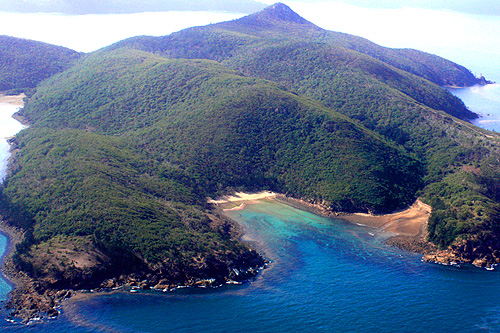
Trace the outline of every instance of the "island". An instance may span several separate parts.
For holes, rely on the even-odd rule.
[[[16,116],[29,126],[11,140],[13,155],[10,162],[8,176],[0,188],[0,205],[5,231],[16,230],[19,239],[3,269],[17,284],[7,306],[13,309],[12,315],[28,320],[36,315],[56,316],[58,304],[77,290],[108,290],[121,287],[168,290],[180,285],[211,286],[249,280],[266,264],[265,255],[241,241],[242,231],[218,209],[218,199],[238,193],[273,192],[288,201],[322,213],[399,232],[405,222],[407,228],[391,244],[424,254],[424,259],[444,263],[469,263],[489,268],[500,262],[499,214],[500,210],[500,162],[498,134],[474,126],[468,121],[478,116],[442,86],[469,86],[481,83],[468,69],[445,59],[417,50],[384,48],[360,37],[324,30],[301,17],[286,5],[278,3],[241,19],[188,29],[163,37],[141,36],[130,38],[86,55],[54,48],[59,59],[48,76],[34,75],[29,84],[22,80],[10,81],[4,90],[26,92],[25,106]],[[24,44],[37,42],[14,39],[13,47],[0,55],[12,59]],[[48,58],[32,56],[30,67]],[[24,77],[22,67],[17,66],[17,76]],[[416,213],[421,224],[413,223]]]

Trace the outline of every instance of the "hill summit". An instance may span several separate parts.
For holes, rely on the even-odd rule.
[[[288,6],[282,3],[277,3],[272,5],[257,13],[247,16],[247,19],[252,19],[274,21],[279,21],[295,23],[304,25],[315,26],[314,24],[308,21],[295,12]]]

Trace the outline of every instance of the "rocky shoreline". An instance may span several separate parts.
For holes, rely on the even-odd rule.
[[[24,232],[20,229],[12,226],[3,220],[0,224],[0,229],[7,238],[8,243],[3,256],[1,271],[4,277],[13,288],[3,306],[10,311],[8,320],[19,321],[26,323],[36,319],[57,317],[59,310],[65,300],[76,295],[87,294],[91,290],[93,294],[118,290],[142,290],[152,289],[166,291],[186,286],[193,287],[217,287],[226,283],[242,283],[256,276],[261,268],[265,268],[266,261],[256,252],[252,250],[240,251],[232,254],[231,258],[216,253],[206,258],[193,258],[193,262],[182,265],[164,265],[157,267],[146,264],[135,272],[126,274],[115,272],[106,260],[107,256],[91,245],[84,241],[80,253],[84,253],[80,261],[74,258],[76,263],[69,271],[60,271],[33,277],[17,267],[13,258],[16,245],[24,241]],[[39,251],[34,253],[31,264],[40,265],[47,261],[50,265],[50,256],[55,257],[55,254],[42,253]],[[1,102],[22,106],[24,95],[10,96],[0,95]],[[235,239],[241,237],[241,231],[236,224],[230,228],[236,232],[229,237]],[[26,125],[26,120],[17,113],[12,117]],[[15,156],[15,151],[11,151],[11,161]]]
[[[181,287],[218,287],[224,284],[240,284],[252,280],[268,263],[263,259],[255,251],[251,250],[248,258],[240,258],[250,266],[227,267],[213,276],[200,277],[206,272],[201,266],[198,272],[196,267],[179,269],[175,272],[170,271],[167,276],[159,270],[141,271],[109,278],[97,283],[93,289],[63,288],[55,288],[54,286],[61,282],[49,277],[34,279],[24,272],[17,269],[12,259],[13,246],[9,246],[3,260],[2,271],[3,276],[11,283],[13,289],[4,305],[10,312],[7,319],[13,321],[18,320],[22,323],[27,324],[32,320],[57,317],[63,302],[71,297],[83,294],[97,295],[103,293],[119,290],[135,292],[141,290],[171,291]],[[9,243],[14,244],[20,240],[18,231],[4,224],[0,226],[9,239],[14,239]]]
[[[253,251],[254,256],[245,262],[254,264],[237,268],[227,269],[225,273],[201,277],[202,267],[183,268],[173,267],[167,276],[160,270],[151,269],[128,274],[122,274],[102,280],[91,289],[57,288],[52,287],[58,282],[47,278],[33,279],[25,273],[16,269],[12,259],[13,247],[24,238],[21,231],[2,222],[0,227],[9,239],[9,245],[3,260],[2,273],[15,287],[4,306],[12,310],[10,319],[17,318],[25,324],[35,318],[47,318],[56,317],[59,313],[59,309],[65,300],[71,297],[87,294],[96,294],[118,290],[134,292],[144,290],[170,291],[180,287],[217,287],[224,284],[237,283],[242,283],[253,278],[268,264],[257,252]],[[385,240],[385,244],[411,252],[423,254],[423,260],[447,265],[452,264],[470,263],[478,267],[490,268],[496,263],[487,258],[475,258],[474,253],[478,254],[477,249],[468,249],[466,243],[444,250],[440,250],[433,244],[426,240],[426,225],[422,224],[418,232],[412,234],[394,233]],[[282,194],[267,194],[259,199],[269,198],[296,208],[329,218],[342,219],[355,224],[360,219],[378,220],[386,223],[379,229],[387,228],[387,216],[400,216],[401,212],[382,216],[372,216],[365,214],[350,214],[331,211],[323,205],[289,197]],[[215,210],[238,209],[242,207],[245,202],[258,202],[252,195],[251,199],[239,201],[233,200],[217,202]],[[239,225],[235,223],[236,238],[241,238],[244,232]],[[263,259],[258,263],[256,257]]]
[[[4,221],[0,221],[0,229],[3,235],[7,237],[7,245],[1,260],[1,273],[5,280],[12,286],[13,290],[9,293],[8,298],[4,304],[4,308],[12,310],[7,319],[10,320],[17,318],[26,323],[33,318],[42,317],[44,312],[49,317],[57,316],[59,312],[56,309],[60,304],[62,300],[70,296],[71,292],[64,290],[58,291],[50,290],[43,286],[40,282],[33,279],[23,272],[16,269],[12,258],[16,244],[22,241],[24,233],[18,228],[9,225]]]
[[[93,275],[85,275],[83,270],[74,269],[73,276],[59,276],[47,275],[35,278],[30,276],[15,265],[13,258],[15,246],[24,239],[24,233],[18,228],[12,227],[3,220],[0,224],[0,231],[7,237],[8,241],[2,260],[1,273],[13,288],[3,306],[9,311],[7,320],[27,324],[34,320],[57,317],[65,300],[75,296],[87,294],[95,295],[119,290],[135,292],[142,290],[172,291],[180,287],[218,287],[224,284],[240,284],[255,278],[260,271],[266,267],[267,261],[255,251],[250,249],[238,254],[232,259],[226,258],[222,255],[211,257],[212,264],[208,265],[205,261],[197,261],[180,266],[173,265],[167,266],[146,266],[141,270],[132,273],[124,274],[103,273],[96,276],[107,276],[107,278],[97,278],[93,280]],[[233,237],[237,239],[242,238],[241,229],[238,225],[234,225],[235,233]],[[104,272],[108,269],[107,262],[103,262],[94,267]]]

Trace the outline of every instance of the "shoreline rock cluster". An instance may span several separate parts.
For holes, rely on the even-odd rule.
[[[180,271],[170,274],[178,277],[182,275],[182,279],[165,277],[161,272],[143,271],[111,277],[95,284],[93,289],[77,289],[70,286],[66,288],[54,288],[61,282],[53,278],[32,278],[22,271],[17,270],[9,253],[9,257],[5,259],[2,268],[3,275],[14,285],[14,289],[9,293],[9,297],[4,305],[10,312],[8,320],[17,319],[26,324],[34,319],[53,318],[59,315],[59,309],[65,300],[76,295],[89,293],[96,294],[117,290],[125,290],[130,289],[131,291],[146,290],[172,291],[180,287],[218,287],[224,284],[238,284],[246,282],[254,278],[260,270],[264,269],[267,263],[264,259],[261,263],[254,257],[255,265],[246,267],[234,267],[213,277],[208,276],[202,277],[203,272],[197,272],[195,267],[189,271]]]

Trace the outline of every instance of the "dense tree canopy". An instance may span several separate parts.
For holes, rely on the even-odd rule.
[[[36,254],[53,244],[79,240],[94,247],[94,252],[110,262],[113,274],[145,267],[156,272],[177,271],[186,280],[191,267],[204,267],[194,275],[200,278],[262,263],[256,254],[234,239],[235,230],[206,204],[206,198],[235,190],[274,190],[324,205],[335,211],[385,213],[408,207],[418,196],[434,207],[428,228],[430,240],[442,247],[464,240],[474,243],[498,240],[499,200],[498,135],[475,127],[463,120],[475,117],[461,101],[436,84],[468,85],[475,82],[469,71],[444,59],[415,51],[386,49],[354,36],[327,32],[311,24],[283,5],[274,5],[259,13],[235,21],[185,30],[165,37],[137,37],[66,63],[61,72],[40,83],[20,115],[31,125],[14,139],[17,152],[1,194],[1,206],[11,221],[27,230],[26,241],[16,248],[16,263],[34,275],[50,274],[35,262]]]

